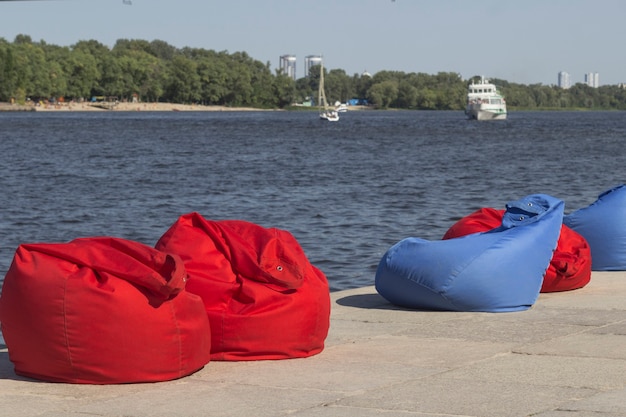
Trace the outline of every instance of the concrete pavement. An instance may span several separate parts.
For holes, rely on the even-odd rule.
[[[570,292],[542,294],[531,310],[511,313],[470,313],[411,311],[391,306],[370,287],[332,293],[331,329],[325,349],[321,354],[305,359],[251,362],[212,362],[198,372],[183,379],[161,383],[98,386],[46,383],[15,376],[5,345],[0,345],[0,416],[138,417],[207,416],[251,417],[280,416],[309,417],[325,416],[514,417],[626,417],[626,272],[594,272],[588,287]]]

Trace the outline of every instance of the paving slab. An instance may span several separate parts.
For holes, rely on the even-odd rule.
[[[94,417],[200,417],[349,416],[372,417],[386,416],[453,417],[626,417],[626,272],[593,272],[591,281],[585,288],[559,293],[542,294],[529,311],[508,313],[463,313],[408,310],[391,305],[370,286],[332,293],[331,327],[324,352],[310,358],[276,361],[232,362],[212,362],[194,374],[174,381],[146,384],[104,385],[61,384],[37,381],[15,375],[4,341],[0,338],[0,417]]]

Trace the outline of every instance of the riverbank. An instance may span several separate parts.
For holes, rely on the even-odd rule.
[[[70,103],[25,104],[25,105],[6,103],[0,103],[0,111],[19,111],[58,112],[76,111],[80,112],[87,111],[281,111],[276,109],[264,109],[243,107],[209,106],[194,104],[154,103],[98,102],[94,103],[90,102],[84,102],[80,103],[68,102]]]
[[[249,107],[237,107],[191,104],[159,103],[97,102],[68,103],[26,104],[22,105],[18,104],[4,103],[0,102],[0,112],[17,111],[58,112],[78,111],[76,112],[93,111],[189,111],[198,112],[247,111],[297,111],[301,110],[310,111],[317,110],[317,108],[297,106],[289,107],[286,109],[265,109]],[[372,107],[364,106],[349,106],[348,111],[366,110],[370,110]]]

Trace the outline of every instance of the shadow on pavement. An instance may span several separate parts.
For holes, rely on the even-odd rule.
[[[377,309],[396,310],[400,308],[391,304],[381,296],[378,294],[357,294],[355,295],[350,295],[336,300],[336,303],[343,306],[370,309]]]

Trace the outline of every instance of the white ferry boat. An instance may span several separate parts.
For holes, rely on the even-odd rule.
[[[473,82],[469,85],[467,99],[467,106],[465,112],[469,119],[484,120],[505,120],[507,116],[507,112],[505,98],[497,91],[496,86],[482,77],[478,83]]]

